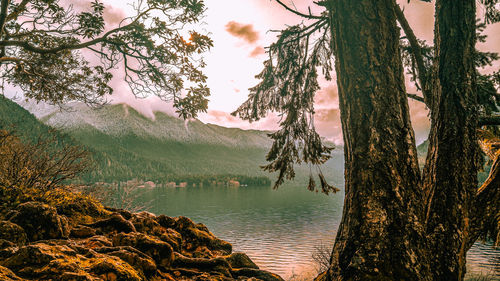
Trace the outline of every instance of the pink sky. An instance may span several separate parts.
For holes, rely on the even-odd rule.
[[[286,11],[273,0],[234,0],[230,1],[206,0],[207,12],[202,28],[210,33],[215,45],[206,56],[208,81],[211,93],[208,113],[199,115],[201,121],[229,127],[237,127],[248,129],[274,130],[278,127],[276,115],[271,114],[269,118],[251,124],[229,115],[234,110],[247,98],[248,89],[258,82],[254,77],[262,69],[262,63],[265,59],[264,47],[270,44],[275,39],[275,34],[267,31],[302,22],[301,18]],[[322,88],[318,93],[316,99],[316,125],[321,135],[337,143],[342,143],[342,137],[339,116],[337,91],[335,81],[321,81]],[[420,1],[413,1],[409,4],[405,1],[399,1],[404,7],[408,20],[419,38],[432,42],[433,34],[433,14],[434,4]],[[151,116],[153,111],[162,111],[172,114],[171,106],[154,97],[139,100],[134,99],[127,87],[117,76],[113,83],[115,93],[112,98],[113,102],[126,102],[146,115]],[[422,104],[410,100],[411,115],[418,142],[425,140],[429,125],[427,112]],[[128,11],[125,1],[111,0],[103,0],[107,7],[106,20],[114,22]],[[487,43],[478,47],[483,50],[500,52],[500,23],[488,27],[487,32],[489,39]],[[297,9],[305,12],[312,1],[296,0],[294,4]],[[321,11],[313,3],[311,9],[313,13]],[[415,89],[408,85],[408,91],[416,93]],[[498,68],[498,64],[486,70],[491,71]],[[479,6],[477,16],[481,16],[482,10]],[[291,1],[283,1],[292,7]],[[77,1],[81,7],[82,1]]]

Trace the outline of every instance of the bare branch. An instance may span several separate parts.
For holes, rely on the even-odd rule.
[[[480,116],[478,122],[478,126],[495,125],[500,125],[500,115],[493,115],[491,116]]]
[[[287,10],[299,16],[309,19],[327,19],[324,17],[320,16],[310,15],[304,14],[293,9],[284,4],[283,2],[279,0],[274,0],[282,6]]]
[[[6,20],[9,21],[14,20],[18,17],[21,12],[23,12],[30,0],[23,0],[15,9],[13,12],[8,15]]]
[[[425,102],[424,98],[419,96],[415,94],[407,93],[407,96],[412,99],[417,101],[425,103]]]
[[[422,86],[422,90],[424,97],[425,103],[429,108],[430,104],[430,98],[431,94],[427,85],[427,75],[423,57],[420,44],[419,44],[418,40],[408,22],[403,12],[398,4],[395,4],[395,9],[398,21],[403,29],[406,35],[411,47],[413,56],[416,62],[417,66],[418,74],[418,78]]]

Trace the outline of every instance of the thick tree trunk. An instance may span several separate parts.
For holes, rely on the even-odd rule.
[[[466,253],[468,249],[470,233],[471,206],[477,189],[477,168],[478,151],[476,130],[478,117],[477,110],[477,97],[475,93],[475,72],[473,58],[475,43],[475,0],[436,0],[435,47],[436,58],[433,73],[432,87],[430,144],[424,172],[424,188],[427,200],[427,233],[433,250],[432,261],[433,280],[462,280],[465,273]]]
[[[409,112],[399,48],[399,33],[397,27],[393,0],[370,1],[332,0],[332,23],[334,32],[336,56],[336,66],[345,149],[345,185],[346,193],[343,216],[333,250],[330,269],[317,279],[325,280],[430,280],[429,254],[424,237],[424,228],[421,222],[425,218],[424,195],[421,185],[413,130],[410,123]]]

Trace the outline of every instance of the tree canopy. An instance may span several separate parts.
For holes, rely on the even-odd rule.
[[[271,172],[280,171],[275,186],[281,185],[285,179],[292,179],[294,175],[294,164],[307,163],[316,166],[328,160],[332,148],[324,144],[314,126],[314,96],[319,89],[318,76],[323,75],[326,80],[331,81],[335,52],[332,42],[334,31],[332,13],[332,1],[319,1],[314,4],[324,8],[323,12],[317,15],[301,12],[288,6],[280,0],[274,0],[289,11],[306,20],[307,25],[303,23],[287,27],[279,32],[277,40],[267,48],[268,58],[264,63],[263,71],[256,76],[261,82],[251,89],[248,99],[232,114],[252,122],[264,117],[270,112],[278,112],[281,117],[280,130],[270,135],[274,142],[266,160],[271,162],[263,168]],[[400,39],[400,45],[402,60],[408,75],[420,93],[407,93],[409,98],[425,103],[428,108],[430,104],[430,85],[426,85],[430,77],[435,54],[432,46],[417,38],[406,19],[402,10],[397,5],[396,10],[397,19],[405,34]],[[500,103],[500,70],[493,73],[483,74],[478,73],[477,90],[479,97],[479,109],[482,114],[479,121],[481,125],[494,125],[500,124],[500,118],[497,114]],[[482,34],[486,26],[500,21],[499,12],[495,6],[499,1],[481,0],[485,11],[483,20],[477,22],[477,40],[484,43],[488,37]],[[493,63],[499,59],[498,53],[476,51],[475,64],[478,70]],[[330,186],[322,184],[322,191],[326,193],[332,190]],[[309,188],[314,190],[316,185],[311,177]],[[497,130],[497,126],[491,126],[490,130]]]
[[[71,2],[55,0],[1,0],[0,13],[0,73],[3,85],[8,84],[20,87],[27,98],[59,105],[72,100],[81,101],[91,105],[102,104],[107,96],[114,90],[108,85],[113,76],[113,69],[120,69],[133,94],[137,96],[156,95],[162,99],[172,101],[180,116],[187,118],[196,116],[197,112],[206,110],[209,92],[202,69],[206,65],[201,55],[214,44],[206,34],[193,29],[203,16],[205,8],[203,0],[137,0],[132,5],[133,15],[122,19],[115,27],[106,22],[104,5],[100,0],[89,1],[87,9],[76,8]]]

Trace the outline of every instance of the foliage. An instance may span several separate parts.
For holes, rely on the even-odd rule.
[[[209,49],[213,43],[209,37],[196,31],[187,29],[198,23],[205,10],[204,2],[200,0],[139,0],[133,5],[134,15],[124,19],[116,26],[107,26],[104,17],[105,5],[99,0],[92,1],[88,9],[79,11],[64,1],[21,0],[17,1],[3,1],[0,10],[0,70],[2,82],[20,87],[24,92],[25,97],[60,105],[70,100],[77,100],[94,105],[103,103],[105,95],[112,94],[112,89],[108,84],[113,77],[111,70],[118,67],[124,74],[124,79],[136,96],[144,96],[154,94],[165,100],[172,100],[180,116],[186,118],[196,116],[197,112],[206,110],[209,91],[206,85],[206,77],[200,70],[206,65],[200,55]],[[183,38],[182,33],[189,33],[189,39]]]
[[[45,139],[41,138],[36,142],[23,142],[13,134],[0,129],[0,215],[5,211],[11,209],[24,202],[35,201],[46,203],[57,208],[59,213],[79,221],[85,221],[90,217],[97,216],[105,213],[104,207],[96,200],[83,194],[73,192],[64,182],[73,179],[80,173],[86,170],[90,163],[85,158],[88,154],[80,148],[67,144],[61,148],[52,144],[55,139]]]
[[[63,145],[61,149],[52,145],[58,139],[54,137],[50,138],[40,137],[35,143],[22,143],[13,133],[5,131],[0,131],[0,186],[4,188],[33,187],[42,190],[49,190],[62,185],[65,182],[72,179],[89,168],[88,153],[80,147],[72,145]]]
[[[274,142],[267,156],[268,164],[262,168],[268,171],[280,171],[275,186],[276,187],[283,183],[284,178],[290,179],[294,177],[293,164],[303,162],[313,164],[324,163],[329,157],[330,148],[323,144],[314,127],[314,95],[319,88],[317,71],[321,70],[327,80],[331,80],[330,73],[335,52],[333,42],[334,31],[329,13],[334,17],[334,13],[328,1],[319,1],[314,3],[325,8],[324,12],[319,16],[301,13],[286,6],[283,2],[276,0],[283,7],[307,20],[308,25],[300,24],[288,27],[279,33],[277,41],[267,48],[269,59],[265,61],[262,72],[255,77],[261,80],[259,84],[250,89],[249,97],[233,114],[250,121],[255,121],[266,116],[271,111],[277,112],[282,116],[280,130],[270,135]],[[401,39],[402,58],[411,80],[420,91],[426,91],[421,84],[428,80],[434,59],[433,48],[422,41],[414,38],[419,47],[421,61],[418,61],[407,35]],[[478,76],[479,105],[481,113],[489,114],[498,112],[500,101],[498,92],[500,88],[500,73],[496,73]],[[495,7],[497,0],[481,0],[486,10],[485,23],[478,23],[478,41],[484,42],[486,37],[481,34],[487,24],[497,21],[498,11]],[[476,67],[480,68],[490,64],[499,58],[497,53],[476,51]],[[333,189],[321,181],[323,193]],[[309,189],[315,190],[315,182],[311,176]],[[409,94],[409,96],[421,101],[425,99],[414,94]],[[495,126],[489,129],[495,130]]]
[[[317,70],[321,68],[326,79],[331,80],[332,61],[331,36],[327,19],[321,19],[308,26],[300,25],[290,27],[280,32],[279,39],[268,48],[269,59],[264,62],[264,70],[256,76],[261,82],[250,90],[249,98],[232,114],[249,121],[256,121],[265,116],[271,111],[279,112],[282,117],[279,130],[269,135],[273,140],[273,144],[266,158],[270,163],[262,168],[270,172],[280,172],[275,184],[275,188],[283,183],[285,178],[291,179],[295,178],[294,163],[308,163],[317,167],[327,161],[333,148],[323,144],[321,138],[314,128],[314,97],[319,88]],[[321,189],[323,193],[336,192],[335,188],[327,184],[323,179],[322,171],[318,169],[321,185]],[[311,173],[309,184],[310,191],[317,188]]]

